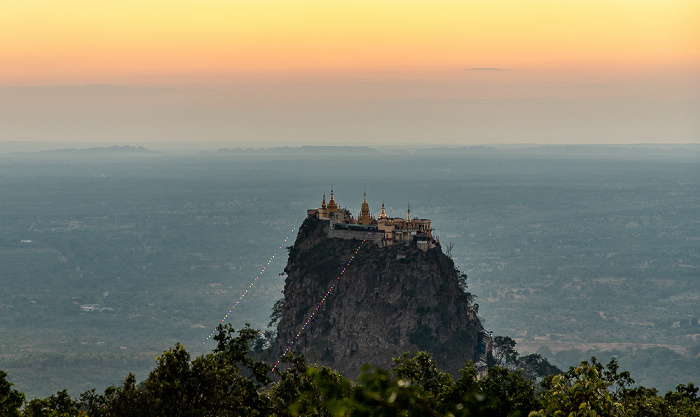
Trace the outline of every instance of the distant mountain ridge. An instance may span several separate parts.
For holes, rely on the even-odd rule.
[[[288,146],[269,148],[236,148],[232,149],[226,148],[222,148],[216,151],[216,154],[223,155],[232,154],[255,155],[273,155],[277,154],[286,155],[310,155],[308,154],[341,156],[346,155],[377,155],[381,154],[378,150],[368,146],[308,146],[292,147]]]
[[[504,157],[600,159],[661,159],[700,160],[700,143],[671,144],[655,143],[622,144],[514,144],[474,145],[440,145],[428,146],[414,145],[378,146],[316,145],[263,147],[255,148],[251,147],[221,148],[204,151],[196,148],[197,143],[185,148],[170,148],[161,144],[154,144],[159,150],[151,150],[144,146],[122,145],[79,147],[69,147],[74,143],[65,143],[66,148],[54,149],[46,149],[47,143],[35,150],[28,150],[29,145],[24,145],[20,142],[0,142],[0,157],[50,157],[103,155],[104,156],[124,156],[159,155],[176,157],[191,156],[203,157],[208,155],[218,157],[239,156],[303,157],[307,156],[344,157],[381,157],[422,156],[455,158],[466,157]]]
[[[162,154],[162,152],[150,150],[142,146],[137,146],[125,145],[121,146],[117,145],[102,147],[78,148],[70,148],[51,150],[46,150],[31,152],[14,152],[7,155],[13,156],[28,156],[32,155],[53,156],[70,156],[93,155],[145,155]]]
[[[386,149],[380,147],[376,148],[368,146],[313,146],[261,148],[222,148],[216,151],[215,155],[258,155],[262,156],[271,155],[297,156],[324,155],[337,157],[348,156],[403,156],[419,155],[441,157],[525,157],[601,159],[632,159],[636,158],[649,159],[700,159],[700,144],[648,144],[623,145],[565,144],[541,145],[537,144],[527,145],[478,145],[456,146],[412,147],[404,148],[399,147]]]
[[[672,158],[685,159],[700,159],[700,145],[696,144],[669,145],[663,144],[616,145],[514,145],[486,146],[434,147],[419,149],[412,153],[430,156],[447,156],[454,157],[471,156],[528,157],[567,158],[631,159],[635,158],[654,159]]]

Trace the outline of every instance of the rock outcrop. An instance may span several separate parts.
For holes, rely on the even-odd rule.
[[[374,242],[327,238],[320,220],[306,219],[289,254],[282,311],[272,352],[279,356],[293,340],[293,349],[306,355],[309,361],[332,367],[349,377],[355,377],[365,363],[387,368],[392,365],[392,358],[408,351],[415,353],[420,350],[431,352],[442,368],[455,373],[471,360],[476,361],[484,333],[471,302],[471,295],[463,291],[460,285],[460,272],[438,246],[425,252],[412,245],[395,245],[380,249]],[[317,307],[334,283],[333,290],[317,311]],[[305,321],[315,312],[313,320],[304,328]],[[353,261],[346,265],[353,255]]]

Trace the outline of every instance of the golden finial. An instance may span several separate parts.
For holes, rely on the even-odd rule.
[[[329,213],[331,213],[335,212],[338,208],[338,206],[334,199],[334,193],[332,188],[331,190],[331,194],[330,199],[327,206]]]
[[[408,209],[407,222],[410,222],[411,221],[410,214],[410,203],[408,203]]]
[[[366,199],[366,193],[364,193],[364,200],[362,204],[359,219],[358,219],[360,224],[367,225],[371,223],[371,218],[369,206]]]
[[[382,202],[382,206],[381,213],[379,218],[387,218],[387,216],[385,212],[384,202]]]

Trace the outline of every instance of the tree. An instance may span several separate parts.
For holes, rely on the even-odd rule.
[[[255,339],[251,344],[250,348],[251,352],[259,356],[271,347],[276,337],[276,332],[269,330],[263,330],[265,331],[258,332]]]
[[[12,388],[14,384],[10,383],[7,379],[7,373],[0,369],[0,415],[11,417],[20,416],[20,410],[25,400],[24,394]]]
[[[699,389],[691,382],[686,385],[682,384],[676,385],[676,392],[669,391],[664,397],[669,409],[670,413],[674,413],[679,416],[700,416],[700,398],[697,394]]]
[[[213,338],[219,343],[212,353],[198,357],[192,361],[184,348],[179,344],[162,355],[158,360],[158,365],[149,375],[144,384],[149,406],[154,415],[183,416],[235,416],[242,415],[251,416],[268,414],[268,403],[260,396],[260,389],[270,382],[269,374],[270,368],[267,364],[253,360],[249,355],[251,346],[259,333],[247,326],[236,333],[232,325],[217,326],[218,333]]]
[[[515,349],[516,343],[512,338],[505,336],[495,336],[492,341],[492,345],[493,365],[499,366],[516,365],[519,354]]]
[[[86,394],[86,399],[92,400],[95,415],[114,416],[171,416],[175,417],[198,416],[253,416],[270,414],[268,402],[260,394],[262,387],[269,383],[269,365],[251,359],[248,353],[258,333],[247,326],[236,334],[231,325],[217,327],[218,333],[213,339],[219,343],[213,352],[191,360],[188,352],[179,344],[165,352],[158,358],[156,367],[140,387],[136,385],[134,376],[130,374],[120,388],[110,387],[105,392],[104,399]]]
[[[608,364],[604,367],[597,361],[595,357],[591,357],[591,363],[602,373],[604,380],[611,384],[613,390],[612,392],[616,400],[621,400],[624,396],[630,386],[636,382],[632,378],[630,372],[626,371],[618,372],[619,366],[615,357],[612,357]]]
[[[144,396],[137,386],[135,376],[130,372],[120,387],[111,386],[106,389],[104,395],[104,407],[100,407],[99,400],[93,404],[106,416],[133,417],[146,416],[150,415],[148,405]]]
[[[440,415],[432,406],[420,385],[414,384],[409,380],[392,378],[389,372],[379,368],[374,368],[365,364],[358,379],[358,384],[353,387],[350,396],[338,400],[333,397],[327,386],[325,392],[328,399],[328,409],[333,416],[340,417],[350,416],[357,417],[432,416]]]
[[[477,371],[471,360],[464,368],[460,370],[460,378],[455,380],[453,384],[443,389],[438,398],[437,405],[437,410],[445,414],[450,413],[458,415],[473,408],[474,404],[480,402],[484,399],[478,391]],[[469,409],[464,405],[469,405]]]
[[[612,383],[605,380],[596,362],[591,366],[587,361],[583,361],[578,367],[572,368],[564,374],[554,376],[544,384],[550,388],[541,394],[541,399],[544,407],[538,411],[530,413],[530,417],[557,416],[582,417],[597,416],[624,416],[624,408],[607,389]]]
[[[79,415],[79,402],[73,399],[67,394],[67,390],[65,389],[45,399],[34,399],[29,402],[22,415],[26,417],[74,417]]]
[[[180,343],[170,349],[157,358],[157,366],[149,375],[144,383],[148,406],[153,412],[159,415],[186,415],[186,410],[190,410],[196,405],[192,403],[196,397],[191,390],[191,382],[195,375],[192,371],[189,354]]]
[[[328,408],[328,401],[336,403],[348,397],[351,392],[351,382],[345,378],[336,371],[326,367],[320,367],[316,365],[308,365],[303,356],[297,356],[292,353],[285,356],[281,361],[291,365],[279,374],[279,381],[268,388],[267,393],[270,403],[270,407],[272,415],[285,415],[322,416],[330,415]]]
[[[120,387],[108,387],[102,396],[93,389],[85,392],[76,401],[63,390],[45,399],[33,399],[21,411],[24,395],[13,389],[4,371],[0,371],[0,417],[131,417],[297,416],[317,417],[388,416],[435,416],[466,417],[471,416],[520,417],[568,416],[671,417],[700,416],[700,389],[692,383],[678,385],[675,391],[659,396],[657,390],[640,387],[631,388],[634,381],[628,372],[620,370],[615,357],[605,366],[594,357],[558,375],[545,376],[536,392],[534,379],[559,370],[537,353],[518,358],[511,338],[498,338],[499,358],[512,367],[514,362],[523,368],[516,371],[500,366],[492,366],[487,376],[480,380],[471,361],[461,370],[459,380],[441,371],[430,353],[420,352],[412,357],[407,352],[395,359],[391,371],[365,365],[356,384],[331,369],[306,362],[303,356],[287,355],[282,359],[288,366],[278,374],[278,382],[271,381],[269,365],[251,358],[251,350],[260,334],[247,326],[237,332],[228,325],[217,327],[218,333],[214,338],[218,343],[213,352],[193,359],[179,343],[157,358],[157,365],[142,384],[137,384],[134,375],[130,373]]]
[[[80,410],[85,412],[91,417],[102,417],[106,416],[105,409],[107,405],[107,401],[105,396],[96,393],[96,389],[93,389],[86,391],[80,395]]]
[[[630,417],[667,417],[672,415],[664,399],[658,395],[658,391],[654,388],[637,387],[626,391],[623,401],[627,414]]]
[[[486,378],[478,381],[476,369],[470,361],[461,372],[461,377],[452,384],[443,388],[438,398],[437,411],[445,415],[458,417],[465,416],[525,416],[531,411],[537,409],[540,405],[536,395],[534,383],[523,377],[522,371],[511,371],[506,368],[494,366],[490,369]]]
[[[487,399],[478,403],[478,410],[482,415],[507,417],[508,416],[526,416],[530,412],[539,408],[541,404],[537,397],[533,380],[527,378],[522,370],[512,371],[502,367],[495,366],[489,369],[488,375],[482,380],[478,382],[478,391],[481,397]]]
[[[436,361],[432,358],[432,354],[420,351],[412,358],[409,357],[409,353],[403,353],[399,358],[393,358],[394,366],[391,373],[399,379],[409,381],[420,386],[428,395],[432,401],[436,400],[442,391],[454,384],[452,376],[440,370]]]
[[[272,328],[281,318],[282,314],[282,310],[285,304],[285,298],[283,297],[274,302],[267,326],[268,328]]]
[[[468,278],[467,274],[460,271],[458,271],[458,282],[459,286],[465,294],[469,294],[470,297],[469,302],[471,303],[475,297],[470,293],[467,291],[468,287]]]
[[[562,370],[556,366],[552,364],[545,358],[538,354],[530,354],[519,358],[517,362],[519,368],[523,370],[523,376],[533,382],[548,376],[562,373]]]
[[[446,255],[451,259],[452,259],[452,251],[454,247],[454,243],[448,243],[448,244],[445,251]]]

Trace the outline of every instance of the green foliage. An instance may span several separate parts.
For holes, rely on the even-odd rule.
[[[420,385],[414,384],[409,380],[392,378],[390,372],[382,369],[370,367],[366,365],[363,369],[358,379],[358,384],[353,387],[351,396],[338,400],[328,395],[328,408],[333,416],[369,417],[380,416],[384,417],[403,416],[436,416],[440,415],[433,407]],[[327,394],[332,392],[327,387]]]
[[[513,372],[505,368],[495,367],[491,368],[487,377],[481,380],[477,379],[477,372],[471,362],[461,372],[461,376],[453,384],[444,386],[437,399],[438,404],[437,408],[440,412],[450,416],[468,416],[473,415],[496,416],[523,416],[537,408],[540,403],[536,395],[533,382],[524,378],[521,371]]]
[[[265,330],[258,333],[255,338],[250,345],[251,352],[257,355],[261,355],[265,353],[270,347],[276,338],[276,331]]]
[[[548,376],[563,373],[560,368],[552,364],[540,354],[531,354],[521,357],[518,351],[515,349],[516,343],[511,337],[495,336],[492,340],[492,354],[489,360],[491,366],[503,366],[512,369],[521,369],[524,377],[531,381],[537,381]]]
[[[493,364],[499,366],[512,365],[516,364],[519,354],[515,348],[516,343],[512,338],[505,336],[494,336],[492,342],[493,360]]]
[[[691,382],[686,385],[682,384],[677,385],[675,392],[669,392],[663,397],[668,407],[669,415],[675,415],[700,416],[700,397],[697,396],[698,388]]]
[[[146,413],[146,408],[147,404],[144,404],[142,398],[143,394],[140,389],[136,386],[136,380],[134,375],[130,373],[124,380],[121,387],[110,387],[105,390],[104,401],[95,401],[95,408],[93,412],[96,415],[128,417],[138,417],[142,413]]]
[[[398,358],[394,358],[394,367],[391,372],[397,378],[401,380],[409,381],[420,386],[426,395],[425,400],[435,406],[435,402],[444,389],[451,387],[454,383],[452,376],[440,370],[437,363],[432,357],[430,353],[420,351],[412,358],[409,357],[409,353],[404,353]]]
[[[468,286],[467,281],[468,277],[467,274],[460,271],[458,271],[458,282],[460,287],[465,293],[470,295],[471,297],[471,294],[467,292]]]
[[[105,395],[101,395],[96,393],[96,389],[94,388],[85,392],[80,395],[80,400],[81,410],[91,417],[102,417],[106,415],[104,411],[107,407],[107,399]]]
[[[282,363],[289,364],[289,367],[280,373],[278,382],[267,389],[267,397],[270,402],[270,407],[273,415],[282,415],[323,416],[330,415],[327,406],[330,400],[336,402],[348,397],[351,391],[351,383],[337,372],[326,367],[320,367],[313,365],[308,365],[302,356],[298,357],[290,353],[283,358]]]
[[[307,364],[303,356],[286,355],[275,382],[270,378],[270,366],[251,357],[251,349],[260,334],[247,326],[237,332],[229,325],[217,327],[217,347],[210,353],[193,359],[179,343],[158,357],[156,366],[143,383],[137,384],[134,374],[129,374],[120,386],[107,388],[103,395],[89,389],[74,400],[64,390],[44,399],[34,399],[21,409],[25,396],[13,389],[4,371],[0,371],[0,415],[19,417],[116,417],[273,416],[346,417],[359,416],[435,416],[464,417],[471,416],[520,417],[564,416],[675,417],[700,415],[699,389],[693,383],[677,385],[676,390],[659,397],[657,390],[640,387],[631,388],[634,381],[627,371],[621,371],[615,359],[604,366],[594,357],[563,373],[545,378],[537,391],[532,378],[554,370],[540,355],[527,355],[519,360],[520,365],[533,368],[513,371],[506,367],[492,366],[485,378],[479,379],[472,363],[468,363],[456,379],[441,370],[430,354],[421,351],[412,358],[407,352],[394,360],[394,367],[390,370],[364,366],[356,384],[329,368]],[[502,346],[512,347],[507,339],[498,339]]]
[[[522,371],[513,372],[505,368],[495,366],[489,369],[489,373],[485,378],[477,383],[478,390],[469,400],[467,409],[479,412],[489,416],[525,416],[531,411],[536,409],[540,406],[540,402],[535,393],[535,387],[533,382],[524,376]]]
[[[7,373],[0,369],[0,415],[10,417],[19,416],[19,410],[25,400],[24,394],[12,388],[13,384],[7,380]]]
[[[605,367],[600,364],[595,357],[591,357],[591,362],[611,385],[615,399],[620,400],[631,385],[635,382],[628,371],[618,372],[620,368],[616,358],[613,357]]]
[[[551,380],[550,389],[542,393],[542,400],[544,408],[530,414],[531,417],[540,416],[563,416],[578,417],[601,416],[624,416],[624,408],[607,389],[612,384],[604,378],[598,368],[584,361],[579,367],[572,369],[565,374],[553,376]]]
[[[218,332],[213,339],[219,343],[214,350],[214,356],[225,364],[237,368],[242,365],[251,373],[256,382],[263,385],[269,383],[270,379],[267,375],[270,369],[269,365],[252,359],[249,355],[251,343],[256,339],[258,332],[252,328],[247,324],[245,328],[241,329],[237,337],[231,324],[220,325],[216,328]]]
[[[529,354],[531,355],[521,356],[517,361],[517,365],[523,371],[523,375],[528,379],[532,381],[536,381],[548,376],[562,373],[562,370],[556,366],[552,364],[545,358],[541,354]]]
[[[282,309],[285,303],[285,298],[283,297],[274,302],[267,326],[269,329],[276,325],[281,318],[282,314]]]
[[[442,391],[437,398],[437,408],[441,413],[455,412],[458,416],[465,407],[465,403],[473,406],[475,402],[478,403],[485,399],[478,394],[478,387],[477,372],[471,361],[464,368],[460,370],[460,378],[454,381],[451,385],[443,387]]]
[[[250,358],[250,348],[258,333],[247,326],[236,333],[230,325],[220,326],[214,339],[219,343],[212,353],[191,360],[189,353],[179,344],[165,352],[158,358],[156,367],[142,384],[137,386],[133,374],[128,376],[121,387],[109,387],[103,396],[95,395],[94,391],[85,392],[81,397],[84,407],[91,416],[210,416],[268,415],[268,403],[261,395],[261,388],[269,383],[269,365]]]
[[[23,417],[73,417],[79,415],[79,407],[80,403],[70,397],[65,389],[45,399],[34,399],[29,402],[23,412]]]
[[[638,387],[628,390],[625,394],[624,401],[626,408],[627,415],[632,417],[652,417],[671,416],[666,403],[662,397],[658,396],[658,391],[653,388]]]

